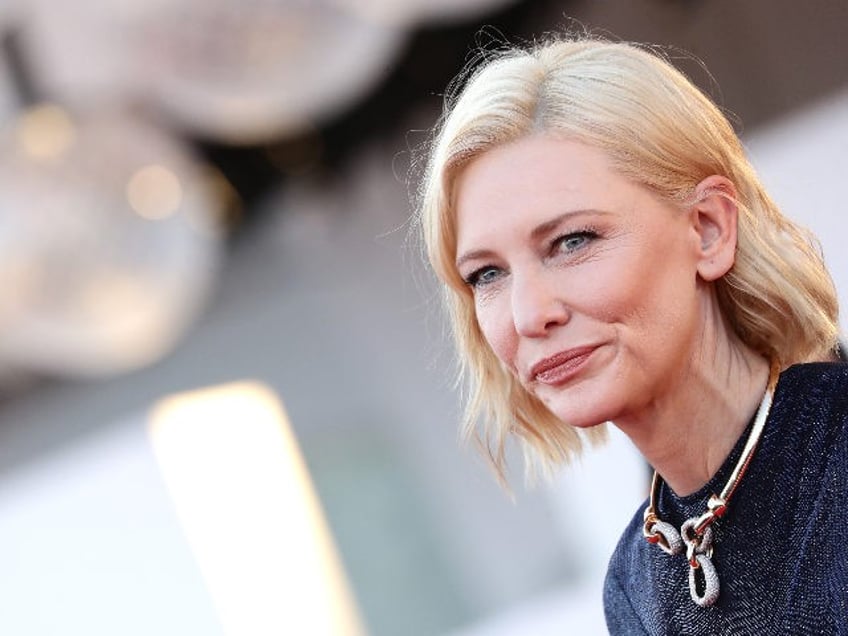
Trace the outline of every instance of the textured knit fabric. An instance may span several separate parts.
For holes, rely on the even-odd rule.
[[[848,363],[818,363],[792,366],[781,375],[761,440],[748,470],[730,502],[728,513],[713,525],[715,531],[713,560],[720,579],[720,593],[715,606],[701,609],[690,599],[686,554],[670,556],[641,536],[643,504],[625,531],[611,559],[605,583],[604,604],[608,628],[612,635],[843,635],[848,635]],[[717,474],[698,493],[678,498],[666,485],[661,488],[657,505],[659,517],[679,528],[683,521],[704,512],[709,495],[721,491],[743,448],[751,423]]]

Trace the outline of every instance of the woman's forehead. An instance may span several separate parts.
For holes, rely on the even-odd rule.
[[[469,163],[458,176],[455,188],[455,218],[458,247],[472,235],[491,233],[509,222],[534,225],[546,223],[560,215],[588,211],[602,211],[621,206],[623,201],[632,197],[636,186],[613,171],[605,154],[601,151],[581,143],[536,135],[494,148]]]

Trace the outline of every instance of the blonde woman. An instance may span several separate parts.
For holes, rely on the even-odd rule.
[[[812,237],[780,213],[759,182],[734,131],[719,109],[663,57],[645,47],[583,38],[557,40],[492,56],[469,76],[448,107],[434,138],[421,194],[420,220],[430,262],[441,281],[468,392],[464,431],[485,440],[495,468],[503,475],[505,441],[513,435],[524,448],[529,467],[544,471],[569,461],[606,421],[625,432],[655,470],[651,494],[622,535],[607,572],[603,603],[612,634],[848,634],[848,505],[848,365],[834,361],[838,335],[836,292]],[[589,533],[592,519],[579,520]]]

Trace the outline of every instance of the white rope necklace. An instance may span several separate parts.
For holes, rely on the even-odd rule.
[[[712,524],[726,513],[729,501],[746,471],[756,448],[769,413],[778,376],[778,369],[773,364],[768,385],[758,409],[753,425],[740,457],[720,495],[711,494],[707,503],[707,509],[702,515],[693,517],[684,522],[679,531],[671,524],[663,521],[657,516],[656,507],[660,483],[660,476],[654,472],[649,503],[644,512],[643,534],[649,543],[657,544],[668,555],[678,555],[685,550],[689,568],[689,586],[691,599],[699,606],[706,607],[714,604],[719,594],[719,577],[712,561],[713,547],[713,535]],[[699,592],[698,577],[701,573],[703,591]]]

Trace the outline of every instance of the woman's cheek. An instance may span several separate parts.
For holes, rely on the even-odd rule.
[[[504,307],[502,302],[491,302],[479,303],[476,308],[478,325],[484,338],[500,361],[514,370],[514,361],[517,345],[517,339],[513,328],[511,315],[508,307]]]

